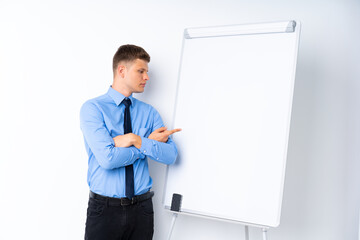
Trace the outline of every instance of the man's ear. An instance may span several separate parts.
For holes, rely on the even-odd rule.
[[[117,74],[122,78],[126,77],[125,76],[126,68],[126,66],[122,64],[118,64],[117,69]]]

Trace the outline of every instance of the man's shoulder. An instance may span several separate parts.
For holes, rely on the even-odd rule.
[[[112,99],[106,94],[102,94],[102,95],[89,99],[86,101],[85,101],[83,105],[101,105],[106,104],[113,103]]]
[[[105,105],[114,104],[113,100],[106,94],[104,94],[99,96],[98,96],[85,101],[81,107],[81,112],[102,112],[101,108],[102,109],[105,109],[103,108],[107,106]]]

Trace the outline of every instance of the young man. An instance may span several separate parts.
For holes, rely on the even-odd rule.
[[[150,190],[152,186],[152,180],[149,174],[147,157],[165,164],[173,164],[177,157],[177,149],[170,135],[181,130],[179,129],[169,130],[165,127],[159,114],[152,106],[134,98],[131,94],[143,92],[149,77],[147,73],[150,57],[146,51],[140,47],[132,45],[123,45],[116,52],[113,59],[113,68],[114,76],[113,83],[106,94],[90,100],[84,103],[81,109],[80,116],[81,129],[84,135],[85,147],[89,157],[88,162],[88,175],[87,179],[90,189],[85,234],[85,239],[93,240],[97,239],[112,240],[143,240],[152,239],[153,233],[153,211],[152,198],[153,194]]]

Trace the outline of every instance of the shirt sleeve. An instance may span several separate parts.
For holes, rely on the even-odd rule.
[[[158,162],[166,164],[173,164],[176,160],[178,153],[177,148],[171,137],[172,136],[169,136],[168,141],[165,143],[143,137],[141,137],[142,139],[142,144],[140,150],[141,153],[149,157]],[[153,131],[159,128],[164,126],[163,122],[159,114],[155,109],[154,111],[154,120]]]
[[[107,169],[112,169],[122,167],[133,164],[136,160],[143,157],[139,150],[133,146],[125,148],[121,147],[115,147],[115,144],[110,134],[105,125],[103,115],[99,108],[94,104],[90,102],[86,102],[82,107],[80,113],[80,126],[84,136],[85,140],[96,159],[101,167]]]

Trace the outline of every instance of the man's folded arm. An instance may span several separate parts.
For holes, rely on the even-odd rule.
[[[169,136],[167,143],[166,141],[166,143],[143,137],[141,137],[142,141],[140,152],[145,155],[148,156],[154,160],[165,164],[173,164],[176,160],[178,153],[177,148],[175,144],[171,139]]]
[[[94,155],[100,166],[106,169],[112,169],[122,167],[133,164],[138,158],[143,158],[143,154],[138,149],[133,146],[129,147],[116,147],[113,139],[105,126],[105,125],[102,113],[96,105],[90,102],[86,102],[82,107],[80,113],[80,121],[81,129],[83,133],[85,140],[89,147],[91,151]]]
[[[177,148],[175,144],[172,140],[170,135],[176,132],[181,131],[181,129],[168,130],[164,126],[163,122],[159,113],[154,109],[153,112],[153,116],[154,122],[153,127],[154,131],[146,138],[141,136],[141,145],[140,152],[145,155],[148,156],[154,160],[166,164],[173,164],[176,160],[178,153]]]

